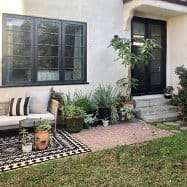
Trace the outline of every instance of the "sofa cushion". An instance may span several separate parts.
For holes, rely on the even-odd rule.
[[[31,113],[27,116],[29,119],[33,118],[37,118],[35,119],[39,118],[43,119],[47,119],[51,121],[55,120],[55,116],[51,113],[48,112],[44,114],[33,114]]]
[[[27,91],[27,96],[30,96],[31,97],[30,106],[30,113],[37,114],[43,114],[47,113],[48,105],[50,97],[50,92],[48,91],[29,91],[28,93]]]
[[[10,102],[9,113],[10,116],[21,116],[28,115],[29,113],[29,107],[30,97],[25,97],[21,98],[11,98]]]
[[[3,126],[10,126],[19,125],[19,121],[27,118],[27,116],[0,116],[0,127]]]

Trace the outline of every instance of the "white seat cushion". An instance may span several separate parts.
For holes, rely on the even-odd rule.
[[[10,126],[19,125],[19,121],[27,118],[27,116],[0,116],[0,127],[6,126]]]
[[[36,114],[30,113],[28,116],[28,118],[36,118],[47,119],[51,121],[55,120],[55,116],[51,113],[48,112],[44,114]]]

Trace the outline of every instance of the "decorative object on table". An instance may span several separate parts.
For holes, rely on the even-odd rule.
[[[63,120],[64,118],[65,123],[65,127],[68,132],[77,133],[75,132],[80,132],[82,130],[84,122],[84,119],[85,111],[79,107],[72,104],[70,105],[66,105],[61,107],[62,115]]]
[[[6,137],[0,137],[0,172],[11,170],[18,168],[24,167],[35,164],[58,158],[70,156],[83,153],[84,153],[92,151],[86,146],[80,142],[75,138],[73,136],[66,132],[58,129],[56,133],[52,133],[50,134],[51,140],[52,141],[51,146],[47,149],[40,151],[33,151],[29,153],[24,153],[19,149],[19,145],[20,139],[19,135]]]
[[[29,133],[27,129],[23,128],[22,128],[19,134],[20,134],[21,138],[21,145],[23,153],[27,153],[32,151],[33,145],[33,135]]]
[[[49,143],[49,130],[51,129],[51,125],[49,121],[50,120],[44,119],[40,119],[40,120],[36,122],[35,127],[35,149],[38,150],[43,150],[47,148]]]
[[[165,90],[164,88],[164,97],[167,99],[172,99],[173,90],[174,90],[172,86],[167,86]]]
[[[94,114],[88,114],[84,116],[84,128],[87,129],[91,128],[94,123],[95,123],[97,119],[95,115],[94,117]]]

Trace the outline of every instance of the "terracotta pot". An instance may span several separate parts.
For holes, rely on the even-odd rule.
[[[36,150],[43,150],[47,148],[48,147],[49,139],[49,132],[47,131],[39,131],[35,133],[35,146]]]

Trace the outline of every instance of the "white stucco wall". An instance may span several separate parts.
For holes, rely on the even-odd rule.
[[[99,84],[97,83],[111,84],[115,84],[116,80],[124,76],[125,71],[121,64],[113,61],[116,57],[113,49],[107,47],[113,35],[117,34],[124,37],[123,7],[122,0],[44,0],[8,0],[4,1],[0,1],[0,41],[2,41],[2,13],[9,13],[13,14],[35,16],[59,19],[72,20],[74,21],[87,22],[87,79],[89,83],[88,85],[81,85],[55,86],[55,90],[60,90],[65,92],[72,91],[78,89],[82,89],[83,91],[87,91],[91,90]],[[30,89],[48,89],[52,86],[46,87],[30,87],[8,88],[0,88],[0,101],[8,100],[11,97],[24,96],[26,91]],[[2,46],[2,42],[0,42],[0,85],[2,85]]]
[[[178,79],[174,72],[175,72],[176,67],[183,65],[185,65],[187,68],[187,15],[182,15],[184,16],[179,16],[168,19],[167,26],[167,36],[168,34],[167,41],[167,84],[170,85],[175,86],[173,87],[177,88],[179,80]]]

